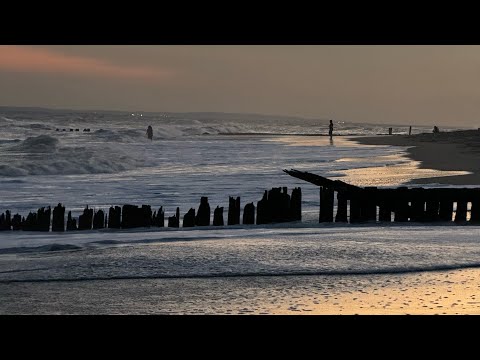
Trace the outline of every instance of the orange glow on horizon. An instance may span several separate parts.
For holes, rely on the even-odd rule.
[[[92,75],[117,78],[127,78],[156,79],[168,77],[174,74],[170,70],[147,67],[131,66],[119,65],[89,57],[67,55],[44,49],[34,47],[20,46],[0,46],[0,70],[23,72],[62,73],[73,75]]]

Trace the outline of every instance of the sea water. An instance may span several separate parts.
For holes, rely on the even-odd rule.
[[[37,294],[47,301],[52,284],[58,284],[59,302],[68,289],[82,287],[85,298],[102,282],[107,282],[98,298],[102,298],[121,289],[128,292],[134,281],[156,281],[157,292],[148,291],[148,296],[157,295],[157,303],[149,305],[161,313],[167,299],[162,296],[162,289],[173,285],[171,281],[197,281],[207,288],[221,279],[224,289],[268,277],[283,283],[287,277],[322,276],[358,276],[362,274],[387,274],[478,266],[480,251],[477,241],[478,227],[381,225],[359,226],[318,223],[319,188],[286,175],[282,170],[293,168],[332,178],[348,177],[349,182],[360,185],[397,186],[426,175],[405,156],[406,148],[389,146],[359,146],[354,140],[356,136],[388,133],[388,125],[357,124],[341,121],[335,122],[334,139],[328,139],[328,120],[242,114],[105,112],[0,108],[0,211],[8,210],[24,215],[41,207],[61,203],[77,217],[85,206],[106,210],[112,205],[152,205],[152,211],[163,205],[166,217],[173,215],[178,205],[182,216],[192,207],[197,209],[201,196],[207,196],[212,210],[218,205],[224,207],[226,216],[229,196],[240,196],[242,205],[260,200],[265,189],[282,186],[302,188],[302,222],[263,226],[240,226],[198,229],[153,229],[87,231],[70,233],[0,232],[0,287],[7,286],[0,293],[0,313],[27,312],[28,303],[15,307],[14,300],[20,292],[35,301]],[[349,171],[373,168],[389,170],[384,177],[348,175]],[[88,310],[82,309],[79,313],[112,312],[113,304],[99,300]],[[179,303],[173,312],[202,312],[193,301],[187,311]],[[145,133],[148,125],[152,125],[154,133],[153,141],[148,140]],[[408,133],[408,126],[393,127],[396,133]],[[417,126],[412,133],[431,130]],[[141,290],[134,302],[142,301]],[[402,169],[401,177],[397,172],[389,169]],[[133,306],[125,312],[137,312]],[[432,171],[428,176],[440,176]],[[58,312],[69,312],[64,307]]]

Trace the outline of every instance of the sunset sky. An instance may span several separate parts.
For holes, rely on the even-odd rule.
[[[271,46],[267,45],[245,46],[80,46],[0,46],[0,106],[37,106],[54,108],[184,112],[200,111],[257,113],[334,119],[358,122],[409,124],[429,124],[480,127],[480,46]]]

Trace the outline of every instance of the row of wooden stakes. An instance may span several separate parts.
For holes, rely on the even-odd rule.
[[[100,229],[104,228],[125,229],[143,227],[165,227],[165,214],[162,206],[152,213],[151,205],[137,206],[133,205],[113,206],[109,208],[108,215],[101,209],[95,211],[87,206],[77,220],[68,212],[67,219],[65,227],[65,208],[60,202],[52,211],[51,207],[42,207],[36,212],[30,212],[26,218],[18,214],[12,215],[8,210],[0,215],[0,230],[49,231],[61,232],[66,231]],[[256,224],[265,224],[281,222],[301,221],[301,188],[293,188],[291,197],[287,192],[287,187],[273,188],[269,191],[265,191],[262,199],[257,204]],[[210,207],[207,197],[202,197],[197,213],[193,207],[183,216],[183,227],[204,226],[210,226]],[[229,204],[227,225],[235,225],[240,224],[240,197],[234,198],[229,196]],[[255,224],[255,207],[253,203],[249,203],[244,206],[243,217],[243,224]],[[213,220],[213,226],[224,226],[223,207],[218,206],[214,209]],[[175,215],[168,217],[168,227],[180,228],[180,210],[178,206]]]

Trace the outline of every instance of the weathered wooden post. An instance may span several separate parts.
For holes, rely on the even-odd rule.
[[[423,188],[410,189],[411,198],[411,202],[410,221],[415,222],[425,222],[425,197]]]
[[[224,224],[223,213],[223,209],[225,208],[217,206],[215,210],[214,209],[214,214],[213,225],[216,226],[223,226]]]
[[[157,227],[164,227],[165,220],[164,219],[164,214],[163,207],[161,206],[156,214],[154,214],[154,216],[153,225]]]
[[[173,227],[177,228],[179,227],[179,223],[180,213],[179,207],[177,207],[176,211],[176,215],[173,216],[168,218],[168,227]]]
[[[457,207],[456,209],[455,220],[453,220],[457,223],[464,222],[466,222],[467,208],[467,204],[469,203],[465,200],[457,200]]]
[[[395,222],[408,222],[409,214],[410,207],[408,203],[408,197],[409,195],[407,187],[398,187],[394,193],[393,197],[394,199],[394,210],[395,214],[394,219]]]
[[[77,230],[77,224],[76,219],[72,218],[71,213],[71,211],[68,212],[67,221],[67,231],[70,231]]]
[[[334,197],[334,190],[326,187],[320,187],[320,205],[319,222],[333,222],[333,217]]]
[[[257,214],[256,223],[257,225],[270,223],[271,219],[269,208],[268,196],[268,192],[266,189],[261,200],[257,202]]]
[[[93,209],[89,209],[87,205],[83,212],[83,214],[79,216],[78,225],[78,230],[90,230],[92,229]]]
[[[12,221],[12,230],[21,230],[22,228],[22,219],[21,215],[17,213],[17,214],[14,215]]]
[[[359,191],[355,191],[354,193],[353,191],[350,200],[350,223],[357,223],[361,222],[362,216],[362,209],[361,204],[362,198]]]
[[[290,217],[291,221],[301,221],[302,217],[302,210],[301,203],[302,197],[301,188],[299,187],[293,189],[290,201]]]
[[[377,214],[376,204],[377,192],[377,187],[364,187],[364,193],[363,200],[361,206],[362,208],[361,213],[361,217],[363,221],[370,222],[376,222]]]
[[[253,202],[245,205],[244,211],[243,214],[243,224],[255,224],[255,207],[253,203]]]
[[[48,207],[45,211],[45,207],[43,207],[38,210],[37,217],[37,230],[40,231],[46,231],[46,232],[50,231],[51,213],[51,208],[49,205]]]
[[[10,212],[8,209],[5,216],[5,212],[0,215],[0,231],[2,230],[4,231],[9,230],[11,229],[11,225]]]
[[[427,189],[425,190],[426,194],[425,217],[425,221],[428,222],[435,222],[439,220],[439,210],[440,206],[439,199],[439,194],[437,189]]]
[[[11,212],[8,210],[6,210],[5,215],[6,213],[5,220],[5,224],[7,228],[7,230],[10,230],[11,228],[12,223],[11,218]]]
[[[345,193],[342,191],[338,191],[337,194],[337,212],[335,218],[335,222],[348,222],[348,214],[347,210],[348,204],[348,200]]]
[[[94,213],[93,222],[93,229],[102,229],[104,226],[104,220],[105,215],[103,211],[103,210],[100,209]]]
[[[151,206],[149,205],[142,205],[141,209],[139,209],[140,213],[141,221],[140,219],[139,227],[150,227],[152,224],[152,213]]]
[[[134,205],[126,204],[122,206],[122,216],[121,227],[125,229],[126,228],[133,228],[137,227],[141,220],[138,215],[138,207]]]
[[[198,226],[209,226],[210,224],[210,207],[208,201],[208,197],[201,197],[201,200],[199,208],[197,214],[195,218],[195,225]]]
[[[290,216],[290,194],[289,196],[287,187],[282,187],[282,192],[278,194],[279,198],[278,196],[279,205],[277,209],[278,215],[278,222],[286,222],[291,221]]]
[[[472,192],[471,199],[471,203],[470,222],[473,223],[479,223],[480,221],[480,189],[474,189]]]
[[[53,209],[52,227],[52,231],[56,231],[61,232],[65,231],[65,223],[64,218],[65,212],[65,208],[61,203],[57,203],[59,204]]]
[[[194,227],[195,225],[195,210],[196,209],[192,208],[184,215],[183,220],[183,227]]]
[[[35,212],[29,212],[29,213],[26,218],[22,227],[23,230],[30,231],[36,231],[38,226],[37,223],[37,213]]]
[[[453,200],[447,195],[449,194],[442,194],[442,196],[440,200],[439,219],[441,221],[445,221],[450,222],[452,221],[453,211]]]
[[[270,222],[272,223],[276,223],[281,221],[280,215],[281,209],[281,198],[280,200],[281,194],[281,188],[272,188],[272,189],[268,191],[268,198],[267,198],[269,213],[270,211]]]
[[[228,225],[235,225],[240,224],[240,196],[235,199],[233,197],[229,197],[229,201],[228,220]]]
[[[379,195],[380,198],[378,199],[379,209],[379,221],[382,222],[390,222],[392,221],[391,216],[393,204],[392,203],[392,196],[391,198],[392,190],[390,189],[383,189]]]
[[[108,228],[120,228],[121,224],[121,208],[118,206],[113,207],[112,205],[109,209],[108,220]]]

